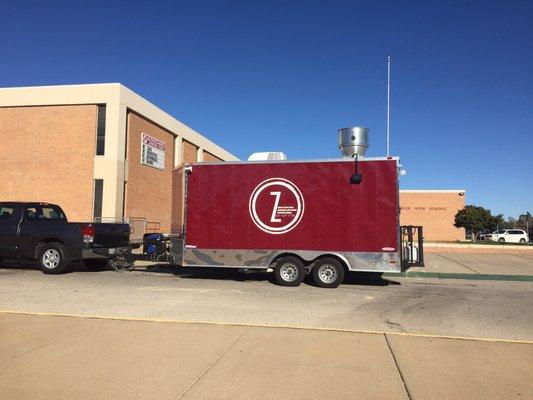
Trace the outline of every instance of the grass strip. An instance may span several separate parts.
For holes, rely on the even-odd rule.
[[[419,278],[451,279],[478,280],[507,281],[514,281],[533,282],[533,275],[511,275],[489,274],[452,273],[426,272],[410,271],[399,273],[385,273],[381,276],[393,278],[396,277]]]

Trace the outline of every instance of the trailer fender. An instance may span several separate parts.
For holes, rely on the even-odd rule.
[[[313,260],[313,264],[319,259],[325,257],[331,257],[335,258],[339,260],[347,273],[349,270],[349,264],[347,260],[343,255],[336,253],[324,253],[317,257]]]
[[[293,256],[298,258],[306,265],[310,262],[296,252],[280,252],[275,254],[270,258],[270,259],[268,263],[269,266],[271,266],[279,259],[283,257]]]
[[[337,259],[341,262],[347,272],[349,264],[346,258],[342,255],[338,253],[332,252],[327,253],[323,253],[311,251],[299,251],[285,252],[287,251],[277,253],[271,257],[268,264],[271,265],[278,259],[282,257],[289,256],[294,256],[299,258],[304,264],[306,268],[306,272],[310,273],[314,265],[319,258],[326,257],[332,257]]]

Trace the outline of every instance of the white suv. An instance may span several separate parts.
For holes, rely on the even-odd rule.
[[[492,233],[491,238],[492,241],[496,241],[502,243],[508,242],[509,243],[520,243],[524,244],[528,242],[528,237],[527,233],[523,230],[517,229],[501,229]]]

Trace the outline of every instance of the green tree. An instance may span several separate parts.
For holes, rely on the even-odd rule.
[[[475,240],[476,234],[484,230],[492,230],[496,229],[497,225],[503,222],[503,216],[501,215],[493,216],[489,210],[479,206],[469,205],[458,211],[455,217],[455,226],[465,228],[466,231],[472,234],[472,240]]]
[[[503,222],[499,224],[499,228],[506,229],[511,229],[516,227],[517,220],[516,219],[512,217],[508,217],[506,221],[501,221]]]
[[[527,234],[531,236],[532,229],[533,225],[533,219],[531,213],[528,211],[523,214],[519,215],[517,223],[517,227],[524,229],[527,233]]]
[[[530,227],[532,223],[532,217],[530,212],[525,212],[527,213],[522,214],[518,217],[517,224],[517,226],[522,228],[525,229]]]

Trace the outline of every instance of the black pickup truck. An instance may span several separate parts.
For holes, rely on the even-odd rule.
[[[128,224],[99,223],[73,223],[68,221],[62,209],[57,205],[45,203],[27,202],[0,202],[0,262],[4,259],[29,259],[37,260],[43,272],[49,274],[58,274],[64,272],[72,262],[82,260],[85,265],[90,268],[104,267],[111,259],[126,254],[130,251],[129,240],[130,228]]]

